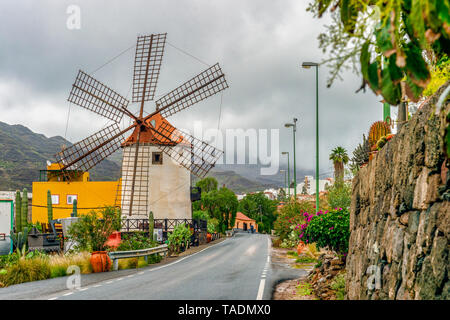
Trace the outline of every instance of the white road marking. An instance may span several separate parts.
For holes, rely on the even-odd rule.
[[[230,238],[227,239],[221,242],[208,247],[201,250],[195,253],[182,258],[169,264],[165,265],[152,269],[146,270],[149,271],[149,272],[158,270],[163,268],[168,267],[175,264],[180,262],[188,258],[196,255],[208,249],[222,244],[229,240]]]
[[[59,298],[57,297],[53,297],[51,298],[47,299],[49,300],[55,300]]]
[[[90,288],[81,288],[83,289],[79,289],[79,291],[85,291],[89,289]]]
[[[100,284],[92,286],[95,288],[103,286]]]
[[[64,296],[68,296],[73,294],[73,292],[69,292],[65,294],[62,295]]]
[[[263,295],[264,291],[265,283],[266,280],[265,279],[261,279],[256,300],[262,300]]]
[[[113,281],[108,281],[104,284],[109,284],[113,283]]]
[[[137,273],[139,275],[141,275],[145,273],[142,271]]]
[[[130,274],[132,275],[128,275],[127,278],[128,278],[134,277],[134,274]]]
[[[117,278],[116,281],[120,281],[124,279],[123,277],[121,278]]]

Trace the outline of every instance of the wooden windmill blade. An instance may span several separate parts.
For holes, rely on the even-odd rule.
[[[135,117],[127,108],[129,101],[125,98],[100,82],[91,76],[80,70],[78,73],[68,98],[68,101],[78,105],[84,108],[100,115],[117,123],[120,122],[124,114],[126,114],[135,119]]]
[[[124,134],[135,127],[134,124],[122,131],[117,123],[113,123],[113,124],[82,140],[69,147],[64,149],[55,155],[56,160],[61,166],[61,171],[74,170],[86,171],[90,169],[120,148],[123,137]]]
[[[158,148],[172,158],[175,162],[189,170],[192,173],[198,177],[204,178],[209,171],[214,167],[216,162],[224,152],[207,143],[171,126],[168,122],[164,122],[157,128],[150,127],[154,132],[155,137],[160,141]]]
[[[166,33],[162,34],[154,34],[146,36],[140,36],[137,38],[137,42],[135,55],[133,81],[132,98],[132,102],[140,102],[153,100],[155,93],[160,71],[166,40]]]
[[[123,160],[121,172],[120,195],[121,210],[123,215],[142,215],[147,216],[148,212],[149,168],[149,164],[151,160],[151,154],[149,146],[139,146],[139,143],[135,143],[124,150]]]
[[[167,94],[156,101],[156,106],[161,115],[166,118],[201,101],[215,94],[224,90],[228,87],[225,77],[218,63],[217,63],[177,88]]]

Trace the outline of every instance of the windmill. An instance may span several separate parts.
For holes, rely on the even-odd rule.
[[[188,108],[201,101],[228,88],[223,72],[217,63],[155,101],[156,110],[144,116],[144,103],[154,99],[161,66],[167,33],[138,36],[135,53],[132,98],[132,102],[140,105],[139,114],[134,114],[127,108],[129,101],[85,72],[79,71],[67,100],[112,121],[112,124],[67,148],[63,148],[55,157],[64,179],[69,181],[80,172],[87,171],[122,147],[123,149],[122,176],[119,186],[122,214],[128,217],[146,218],[159,196],[154,193],[163,192],[165,197],[170,195],[174,203],[182,203],[189,198],[190,182],[190,173],[203,178],[215,164],[223,152],[208,144],[172,126],[166,119],[176,113]],[[132,124],[122,130],[119,125],[124,115],[132,119]],[[177,191],[181,186],[171,184],[181,182],[189,185],[181,187],[182,191]],[[161,210],[154,218],[159,218],[164,214]],[[182,205],[172,209],[176,211],[184,206]],[[163,161],[163,154],[170,158]],[[131,135],[125,138],[131,131]]]

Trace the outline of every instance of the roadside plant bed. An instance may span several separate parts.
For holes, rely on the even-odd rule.
[[[17,252],[4,256],[0,257],[0,287],[4,287],[21,283],[48,279],[57,277],[66,276],[68,267],[74,265],[78,266],[83,274],[92,272],[90,264],[90,252],[81,252],[76,254],[60,255],[48,255],[42,252],[36,251],[31,251],[25,255],[21,255]]]

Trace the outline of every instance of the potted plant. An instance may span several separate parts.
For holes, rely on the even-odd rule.
[[[69,238],[77,243],[76,248],[78,250],[83,250],[92,251],[90,260],[93,272],[102,272],[109,271],[111,267],[111,260],[107,253],[108,246],[107,241],[114,231],[118,231],[120,228],[120,211],[113,207],[108,207],[99,212],[92,211],[87,214],[82,216],[79,221],[73,224],[69,228]]]

